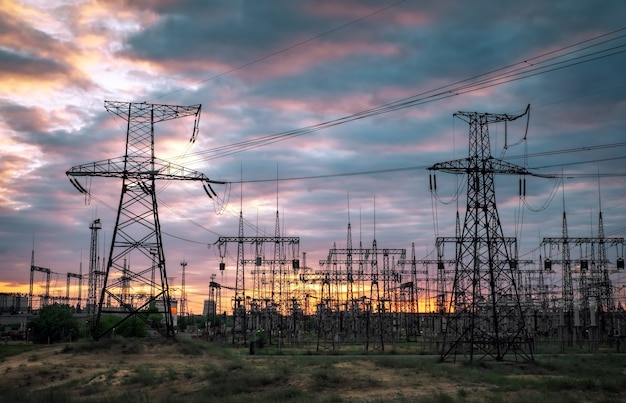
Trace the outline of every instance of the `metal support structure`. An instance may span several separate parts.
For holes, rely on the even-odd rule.
[[[244,245],[242,240],[244,236],[244,226],[242,209],[240,211],[238,235],[239,239],[237,251],[235,293],[233,311],[234,318],[233,335],[233,344],[238,330],[243,342],[245,344],[247,337],[247,325],[246,321],[247,317],[246,313],[245,276]]]
[[[186,267],[188,263],[183,259],[180,264],[182,269],[181,290],[179,307],[178,308],[180,317],[184,317],[188,314],[187,309],[187,305],[186,284],[185,277]]]
[[[211,274],[211,280],[209,286],[209,301],[212,302],[212,307],[210,303],[209,309],[207,313],[207,319],[212,322],[213,326],[217,321],[217,315],[221,315],[221,285],[215,281],[215,274]]]
[[[88,280],[88,294],[86,307],[88,315],[92,316],[90,320],[93,322],[96,310],[97,302],[97,294],[99,287],[99,280],[104,273],[99,270],[98,263],[99,259],[98,254],[98,232],[102,227],[100,219],[95,219],[90,225],[91,235]]]
[[[572,341],[572,337],[583,330],[575,327],[599,327],[599,333],[594,335],[601,340],[609,340],[613,335],[613,323],[610,317],[616,306],[613,296],[613,287],[610,277],[611,263],[607,257],[607,248],[614,247],[618,249],[617,258],[614,269],[618,271],[624,268],[619,265],[620,258],[623,266],[624,237],[605,237],[603,227],[602,212],[599,216],[598,237],[568,237],[565,220],[563,237],[544,237],[540,247],[544,249],[544,257],[543,266],[546,271],[553,271],[555,265],[560,265],[563,279],[562,299],[565,323],[563,325],[567,338],[568,344]],[[551,253],[553,249],[561,250],[561,259],[554,259]],[[574,288],[574,275],[578,276],[579,284],[577,292]],[[580,250],[576,258],[571,258],[571,250]],[[595,319],[599,316],[600,322]],[[584,315],[580,319],[579,314]],[[584,336],[579,334],[579,338]]]
[[[502,361],[509,352],[528,360],[533,360],[531,339],[527,333],[517,288],[518,271],[517,257],[504,236],[496,205],[494,175],[499,174],[531,175],[526,169],[491,156],[488,126],[493,123],[513,121],[527,114],[528,109],[522,114],[516,115],[470,112],[459,112],[454,115],[469,123],[469,154],[467,158],[438,163],[430,167],[431,171],[438,171],[467,175],[467,202],[464,222],[460,235],[456,237],[456,264],[452,295],[440,358],[445,360],[463,353],[472,361],[476,352]]]
[[[66,173],[74,187],[82,193],[90,193],[80,182],[81,177],[105,177],[122,179],[121,194],[100,296],[93,334],[95,340],[107,334],[116,326],[131,317],[137,317],[166,337],[174,337],[174,326],[158,208],[156,185],[159,180],[181,180],[202,182],[207,195],[212,198],[217,195],[211,187],[211,183],[224,183],[211,180],[201,173],[155,157],[154,127],[156,123],[186,117],[194,117],[195,121],[190,141],[194,143],[198,129],[201,105],[182,106],[110,101],[105,101],[105,109],[127,122],[125,154],[120,157],[74,166]],[[100,328],[102,313],[114,314],[120,319],[107,328]],[[155,307],[163,316],[163,323],[148,320],[148,313]],[[155,264],[159,271],[159,279],[153,280],[150,275]]]
[[[233,330],[233,343],[246,342],[248,326],[256,326],[262,319],[254,317],[250,323],[247,317],[247,312],[253,311],[257,314],[261,314],[260,309],[265,320],[264,330],[268,332],[271,340],[273,331],[278,331],[278,323],[273,319],[277,314],[284,315],[288,314],[288,297],[287,292],[289,288],[284,277],[287,273],[285,267],[290,266],[295,272],[299,267],[299,237],[277,236],[243,236],[243,221],[240,217],[240,236],[228,237],[219,237],[215,243],[218,247],[219,253],[222,260],[227,256],[228,243],[237,243],[238,254],[236,264],[236,283],[234,288],[235,294],[233,298],[233,312],[235,323]],[[246,264],[251,264],[255,268],[251,271],[254,276],[252,295],[252,299],[247,298],[245,286],[245,270]],[[262,252],[266,244],[274,246],[279,252],[274,259],[265,259]],[[254,245],[256,253],[255,259],[244,259],[245,244]],[[271,274],[271,291],[266,288],[265,271],[264,267],[268,267]],[[220,264],[220,269],[224,270],[226,266],[223,260]],[[291,246],[291,254],[287,257],[288,246]],[[254,310],[246,304],[253,304]],[[277,307],[285,311],[278,311]],[[281,292],[285,289],[285,295]],[[222,288],[229,288],[222,285]]]
[[[66,278],[67,276],[66,283],[66,294],[65,299],[69,305],[70,298],[70,294],[71,278],[74,278],[78,280],[78,291],[77,300],[79,305],[82,301],[82,297],[81,293],[82,287],[82,282],[83,278],[82,274],[71,273],[67,273]]]
[[[52,271],[48,268],[38,267],[31,263],[30,274],[30,278],[29,301],[29,312],[33,311],[34,287],[34,272],[42,272],[46,274],[45,289],[44,294],[39,294],[40,300],[39,308],[46,307],[50,298],[50,279]]]

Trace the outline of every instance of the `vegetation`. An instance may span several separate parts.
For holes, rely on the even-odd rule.
[[[100,319],[100,323],[99,325],[100,329],[109,329],[115,326],[111,336],[132,337],[146,337],[148,333],[148,325],[142,320],[134,316],[129,318],[122,322],[116,325],[115,324],[120,321],[120,317],[112,315],[102,315]]]
[[[79,327],[78,322],[73,316],[73,308],[68,305],[62,304],[54,304],[42,308],[36,321],[31,324],[33,331],[32,337],[34,342],[43,344],[50,343],[54,343],[64,341],[69,341],[73,338],[75,339],[79,337]]]
[[[528,402],[616,402],[624,400],[626,391],[626,355],[618,353],[600,354],[538,355],[535,362],[498,362],[491,360],[473,362],[439,363],[438,357],[418,354],[319,355],[313,354],[285,355],[250,355],[247,349],[226,344],[179,338],[175,340],[117,337],[101,341],[84,341],[55,346],[19,345],[0,345],[0,401],[41,402],[146,402],[165,403],[219,401],[228,402],[411,402]]]

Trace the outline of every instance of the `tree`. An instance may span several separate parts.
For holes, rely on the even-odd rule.
[[[157,306],[155,301],[152,301],[146,309],[145,312],[147,315],[147,320],[153,329],[158,329],[162,328],[164,323],[164,319],[163,314],[159,313]]]
[[[138,337],[145,337],[148,335],[147,324],[142,320],[136,316],[132,316],[124,318],[114,315],[102,315],[100,322],[100,334],[105,329],[113,329],[109,336]]]
[[[79,333],[79,328],[78,321],[73,318],[72,308],[68,305],[64,304],[53,304],[40,309],[38,317],[32,325],[33,331],[33,341],[36,343],[53,343],[67,340],[71,340],[72,337],[77,338]]]

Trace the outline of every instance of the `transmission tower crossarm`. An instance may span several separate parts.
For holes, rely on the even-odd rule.
[[[437,170],[448,173],[456,174],[460,174],[476,172],[481,173],[511,174],[530,175],[536,175],[522,167],[505,161],[500,159],[491,157],[478,161],[474,158],[467,158],[459,159],[437,163],[428,168],[430,170]]]
[[[158,104],[115,101],[104,101],[104,105],[106,110],[120,117],[125,120],[144,121],[155,123],[189,116],[199,116],[201,109],[201,104],[187,106]]]
[[[48,268],[41,267],[32,265],[31,267],[31,271],[37,271],[47,273],[52,273],[52,271]]]
[[[513,121],[528,114],[530,110],[530,104],[528,104],[524,112],[516,115],[503,113],[494,113],[482,112],[484,113],[472,112],[460,111],[453,114],[453,116],[465,121],[469,123],[473,119],[479,118],[485,123],[494,123],[506,121]]]
[[[624,237],[606,237],[602,238],[598,237],[544,237],[541,244],[542,246],[548,244],[552,245],[556,245],[560,244],[567,243],[578,245],[583,244],[597,244],[601,243],[613,245],[622,244],[624,243]]]
[[[205,174],[185,167],[181,165],[156,158],[152,158],[152,163],[146,164],[145,158],[137,162],[137,158],[125,157],[118,157],[111,159],[103,160],[75,166],[65,172],[74,187],[81,193],[88,194],[89,190],[85,189],[76,178],[81,177],[104,177],[130,179],[137,181],[166,180],[175,180],[198,181],[203,183],[205,191],[210,198],[218,195],[211,186],[211,184],[225,184],[226,182],[209,179]],[[145,170],[133,170],[135,166],[140,167],[146,167],[146,165],[153,169]]]
[[[245,243],[274,243],[283,242],[293,244],[299,244],[299,237],[277,237],[273,236],[261,237],[255,236],[251,237],[247,237],[219,237],[218,240],[213,244],[217,244],[221,245],[229,242],[234,243],[242,242]]]
[[[175,163],[165,161],[158,158],[154,158],[154,170],[136,171],[130,170],[125,164],[127,157],[119,157],[75,166],[66,171],[67,177],[80,177],[91,176],[104,177],[146,179],[171,180],[193,180],[217,184],[225,184],[225,181],[218,181],[209,179],[205,174],[185,167]],[[128,164],[132,164],[132,159],[129,158]]]

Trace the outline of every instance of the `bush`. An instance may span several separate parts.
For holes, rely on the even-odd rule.
[[[130,317],[119,324],[115,325],[121,319],[119,316],[111,315],[101,315],[99,327],[101,332],[106,329],[110,329],[114,326],[114,335],[125,337],[145,337],[149,334],[147,330],[148,326],[144,321],[136,317]],[[112,331],[110,334],[113,335]]]
[[[38,317],[33,324],[33,341],[36,343],[54,343],[78,338],[79,332],[79,328],[77,320],[73,318],[72,308],[68,305],[54,304],[41,308]]]

